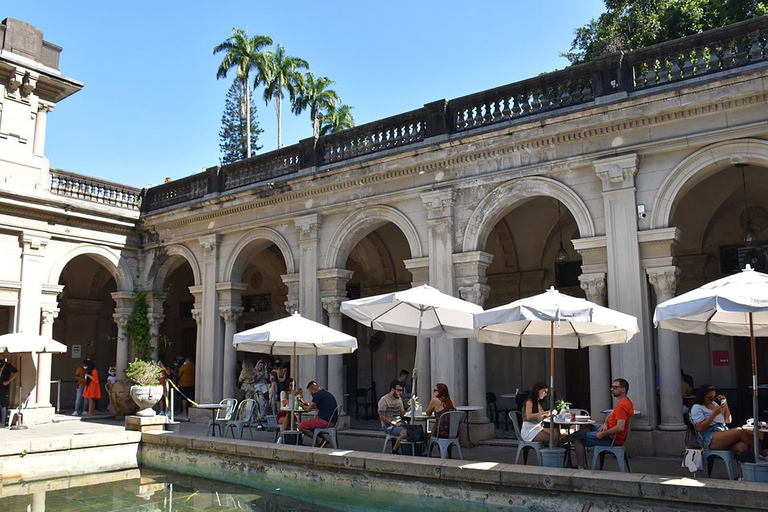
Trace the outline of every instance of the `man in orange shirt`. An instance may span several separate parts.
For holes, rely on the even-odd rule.
[[[604,424],[596,431],[588,431],[583,439],[576,439],[574,443],[578,468],[583,470],[584,466],[585,447],[592,446],[609,446],[613,443],[618,446],[623,445],[627,435],[630,420],[634,413],[634,406],[632,402],[627,396],[629,384],[625,379],[618,378],[614,380],[610,389],[613,396],[617,402],[612,412],[607,416]]]

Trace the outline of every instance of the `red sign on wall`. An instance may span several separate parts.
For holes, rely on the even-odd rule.
[[[713,362],[713,366],[730,366],[729,350],[712,350]]]
[[[396,357],[395,353],[387,353],[386,356],[386,361],[389,362],[395,362],[396,358]]]

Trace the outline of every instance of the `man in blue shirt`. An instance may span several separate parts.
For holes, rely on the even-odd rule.
[[[318,411],[317,416],[304,421],[299,424],[298,429],[306,436],[313,437],[315,429],[322,428],[333,427],[338,418],[333,417],[337,406],[337,402],[334,396],[329,392],[321,388],[316,381],[310,381],[307,386],[307,390],[312,394],[312,401],[308,403],[302,401],[301,406],[303,410],[308,412],[314,410]],[[319,436],[318,441],[320,448],[329,442],[327,439],[319,439],[323,436]],[[334,423],[330,423],[332,419]]]

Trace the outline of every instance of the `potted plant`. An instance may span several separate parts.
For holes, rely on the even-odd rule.
[[[134,401],[138,405],[139,410],[135,415],[148,417],[155,416],[156,412],[152,408],[163,396],[163,387],[159,384],[159,379],[162,374],[160,366],[155,362],[136,359],[128,365],[126,376],[136,384],[131,387],[130,394]]]

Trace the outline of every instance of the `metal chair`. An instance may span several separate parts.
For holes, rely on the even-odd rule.
[[[376,395],[376,386],[374,381],[369,388],[357,388],[355,392],[356,407],[355,412],[355,419],[359,419],[359,413],[362,407],[364,414],[363,419],[368,419],[374,415],[375,410],[378,405]]]
[[[736,460],[731,450],[705,450],[702,436],[696,427],[689,414],[686,417],[691,430],[694,432],[694,436],[697,441],[699,446],[702,450],[702,460],[707,462],[707,477],[711,477],[711,473],[713,469],[715,460],[719,458],[724,462],[729,480],[735,480],[735,470]],[[686,446],[693,449],[692,442]]]
[[[330,439],[332,447],[335,449],[339,448],[337,432],[336,426],[343,406],[343,404],[339,404],[331,416],[328,427],[314,429],[314,433],[312,441],[312,446],[314,446],[319,435],[324,433],[328,435]]]
[[[253,433],[250,427],[252,423],[252,419],[256,405],[256,401],[252,399],[244,399],[239,405],[234,419],[231,419],[225,423],[225,438],[226,436],[226,431],[232,430],[232,435],[235,439],[235,430],[237,428],[238,438],[242,439],[244,427],[248,427],[253,440]]]
[[[213,432],[213,429],[218,429],[220,437],[224,437],[225,433],[222,433],[222,426],[225,426],[227,421],[231,420],[237,406],[237,400],[233,398],[227,398],[220,401],[220,405],[225,406],[227,408],[217,410],[215,418],[209,421],[207,432],[208,435]]]
[[[449,429],[447,437],[439,437],[439,422],[438,425],[438,430],[435,436],[430,437],[427,452],[428,457],[431,457],[431,450],[434,445],[438,445],[441,459],[448,457],[450,447],[455,445],[458,451],[459,459],[463,460],[460,443],[458,438],[460,425],[464,420],[465,416],[465,412],[461,411],[448,411],[441,414],[438,422],[442,421],[443,417],[449,416]]]
[[[631,421],[628,417],[627,433],[623,445],[615,445],[615,439],[614,437],[610,446],[595,446],[592,461],[592,468],[597,470],[597,461],[599,456],[600,462],[600,469],[602,470],[606,454],[611,453],[616,457],[620,472],[631,472],[628,455],[627,456],[626,447],[631,430]]]
[[[519,411],[511,411],[507,414],[512,422],[517,439],[518,447],[514,464],[518,463],[522,453],[524,464],[527,464],[528,450],[533,450],[537,458],[537,461],[540,466],[541,462],[540,450],[544,448],[544,443],[536,441],[527,442],[523,440],[520,429],[520,423],[522,420],[522,413]]]
[[[267,424],[266,431],[269,432],[275,432],[275,441],[276,443],[280,435],[281,429],[279,424],[277,420],[277,415],[273,414],[266,415]]]
[[[509,429],[508,413],[513,410],[512,408],[499,409],[496,395],[492,392],[486,392],[487,410],[491,420],[493,421],[497,429],[499,428],[499,416],[502,414],[505,422],[505,430]]]

